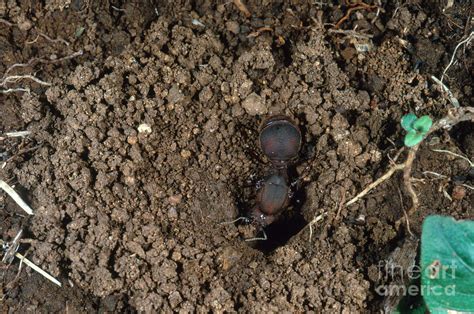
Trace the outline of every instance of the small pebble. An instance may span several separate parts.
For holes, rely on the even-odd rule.
[[[144,123],[142,124],[140,124],[137,129],[139,133],[151,133],[152,131],[151,127],[148,124]]]
[[[366,219],[365,215],[361,214],[355,219],[355,223],[359,225],[364,225],[366,221]]]
[[[263,99],[258,95],[256,93],[252,93],[242,102],[242,106],[248,114],[253,116],[258,115],[262,115],[267,114],[268,110]]]
[[[175,291],[171,293],[168,299],[170,304],[171,308],[175,308],[176,307],[182,302],[182,298],[179,292],[177,291]]]
[[[182,195],[178,194],[176,195],[170,196],[168,199],[169,203],[173,206],[174,206],[178,205],[181,201],[182,199]]]
[[[125,182],[128,186],[132,186],[135,185],[136,181],[134,177],[130,176],[125,176],[124,180]]]
[[[172,256],[171,254],[171,259],[174,261],[180,261],[182,257],[181,253],[177,251],[173,251]]]
[[[238,22],[234,21],[229,21],[224,25],[226,25],[226,29],[230,32],[234,34],[238,34],[240,31],[240,27]]]
[[[455,185],[452,192],[452,195],[451,195],[454,200],[461,200],[465,197],[466,193],[466,189],[463,186],[459,185]]]
[[[127,138],[127,142],[131,145],[133,145],[137,143],[138,138],[135,136],[128,136]]]
[[[191,152],[189,150],[183,149],[180,154],[181,156],[182,157],[186,159],[187,159],[191,156]]]
[[[168,218],[172,219],[176,219],[178,218],[178,214],[176,209],[177,208],[173,206],[168,209]]]

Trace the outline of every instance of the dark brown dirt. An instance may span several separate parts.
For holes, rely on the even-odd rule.
[[[411,203],[398,174],[351,207],[340,206],[388,169],[389,159],[402,145],[401,115],[410,111],[441,118],[451,105],[428,76],[440,76],[458,42],[469,32],[469,2],[443,10],[414,0],[399,7],[383,2],[383,11],[357,10],[340,28],[346,30],[356,27],[359,32],[374,35],[372,40],[328,32],[348,9],[336,3],[321,6],[311,1],[245,1],[252,16],[247,19],[231,2],[216,5],[208,1],[182,1],[176,4],[149,1],[102,4],[98,2],[57,0],[35,5],[5,1],[0,3],[1,74],[13,63],[25,63],[32,58],[58,59],[83,49],[84,55],[56,63],[40,63],[14,70],[18,73],[32,73],[53,86],[43,86],[24,79],[7,87],[30,87],[31,93],[16,92],[1,96],[1,131],[30,130],[29,138],[3,139],[1,178],[13,185],[36,211],[30,219],[4,194],[0,228],[3,240],[10,241],[21,227],[32,241],[21,246],[20,251],[64,283],[61,290],[28,269],[16,281],[17,263],[2,269],[2,304],[10,312],[37,310],[44,312],[65,310],[144,311],[309,311],[355,312],[378,311],[384,299],[374,291],[382,282],[376,267],[403,243],[407,232],[394,226]],[[276,223],[268,228],[269,241],[250,245],[242,238],[256,235],[254,227],[242,225],[218,225],[243,214],[254,204],[255,186],[270,168],[257,147],[258,127],[266,116],[284,113],[294,118],[304,134],[304,148],[291,173],[304,177],[290,207]],[[462,123],[449,132],[437,132],[425,141],[415,161],[413,176],[423,180],[415,183],[421,206],[410,218],[412,230],[418,234],[423,217],[436,213],[462,218],[473,218],[474,192],[461,184],[473,185],[473,174],[464,160],[430,150],[443,149],[473,157],[473,123]],[[462,104],[472,104],[472,49],[460,50],[445,80]],[[310,242],[308,222],[323,212],[325,219],[314,225]],[[38,36],[38,31],[71,43],[53,42]],[[423,171],[442,173],[446,179],[434,178]],[[356,51],[365,43],[369,52]],[[273,30],[257,32],[263,26]]]

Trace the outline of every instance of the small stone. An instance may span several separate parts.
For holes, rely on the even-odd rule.
[[[182,256],[180,252],[178,251],[173,251],[173,254],[172,252],[171,258],[172,260],[177,262],[181,260]]]
[[[462,186],[460,185],[456,185],[453,189],[452,194],[453,195],[451,195],[454,200],[461,200],[465,197],[466,193],[466,189]]]
[[[262,115],[267,114],[268,110],[263,99],[258,95],[256,93],[252,93],[242,102],[242,106],[248,114],[253,116],[258,115]]]
[[[173,220],[178,218],[178,214],[176,209],[177,208],[173,206],[168,209],[168,217],[169,219],[173,219]]]
[[[124,180],[125,182],[128,186],[132,186],[135,185],[136,181],[134,177],[130,176],[125,176]]]
[[[174,206],[178,205],[181,201],[182,199],[182,195],[178,194],[176,195],[170,196],[168,199],[169,203],[173,206]]]
[[[240,32],[240,26],[238,22],[234,21],[227,21],[225,25],[227,30],[232,33],[237,34]]]
[[[148,134],[152,132],[152,131],[151,127],[147,124],[145,123],[143,123],[139,125],[137,129],[139,133],[148,133]]]
[[[189,150],[183,149],[180,154],[181,156],[182,157],[186,159],[189,159],[187,158],[191,157],[191,152]]]
[[[127,138],[127,142],[131,145],[133,145],[137,143],[138,139],[136,136],[128,136]]]
[[[28,31],[32,26],[32,22],[27,19],[23,19],[25,20],[22,20],[17,24],[19,29],[22,31]]]
[[[175,291],[171,293],[168,299],[171,307],[173,309],[177,307],[182,301],[182,298],[179,292],[177,291]]]
[[[355,55],[356,53],[355,49],[351,47],[349,47],[341,51],[341,56],[347,61],[351,60]]]

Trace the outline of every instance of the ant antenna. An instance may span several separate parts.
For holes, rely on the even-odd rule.
[[[245,239],[246,242],[257,241],[263,241],[267,240],[267,236],[264,230],[262,228],[263,237],[257,237]]]
[[[233,221],[219,223],[219,225],[226,225],[233,224],[241,220],[243,220],[243,221],[248,223],[249,221],[250,223],[250,219],[247,217],[241,216],[236,219],[232,220]]]

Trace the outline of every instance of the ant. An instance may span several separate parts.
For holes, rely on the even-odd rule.
[[[270,161],[272,165],[270,172],[261,182],[257,195],[256,204],[248,213],[247,217],[240,217],[233,221],[225,224],[234,223],[237,221],[242,220],[247,223],[254,223],[262,232],[264,237],[259,237],[247,239],[244,241],[267,240],[267,236],[264,230],[264,228],[273,223],[288,205],[291,195],[291,188],[293,184],[289,184],[288,169],[288,165],[298,156],[301,146],[302,137],[299,129],[294,122],[290,120],[287,116],[279,115],[275,115],[264,121],[259,133],[259,144],[264,154]]]

